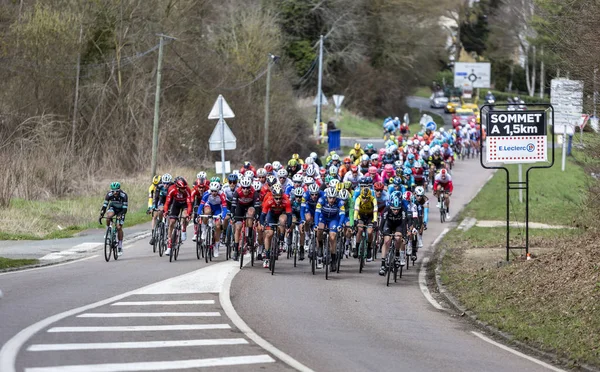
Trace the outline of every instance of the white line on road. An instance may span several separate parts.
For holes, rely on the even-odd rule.
[[[82,371],[91,372],[110,372],[133,371],[168,370],[199,368],[206,367],[227,366],[266,363],[272,363],[276,361],[268,355],[264,354],[263,355],[243,356],[216,358],[186,360],[172,361],[145,362],[123,363],[76,365],[58,366],[50,367],[26,368],[24,372],[78,372]]]
[[[27,351],[59,351],[82,350],[113,349],[138,349],[151,348],[174,347],[210,346],[221,345],[228,345],[249,344],[244,338],[228,338],[226,339],[206,339],[184,340],[154,341],[130,342],[85,343],[53,344],[35,344],[28,347]]]
[[[213,304],[216,302],[213,300],[182,300],[178,301],[174,300],[172,301],[127,301],[117,302],[110,305],[113,306],[139,306],[162,305],[188,305],[195,304],[204,305]]]
[[[157,312],[155,313],[86,313],[76,316],[79,318],[118,318],[122,317],[126,318],[129,317],[215,317],[222,315],[218,312]]]
[[[77,333],[92,332],[129,332],[162,331],[196,330],[221,329],[230,329],[231,327],[227,324],[184,324],[180,325],[163,325],[129,326],[92,326],[70,327],[55,327],[51,328],[46,332],[53,333],[64,333],[73,332]]]
[[[549,364],[527,355],[513,349],[509,347],[499,343],[487,337],[480,333],[475,331],[471,331],[474,335],[483,340],[491,344],[511,353],[521,357],[546,368],[556,372],[566,372],[565,370],[555,367]]]
[[[28,273],[32,271],[34,271],[46,269],[59,267],[72,264],[99,257],[99,255],[94,255],[92,256],[91,256],[75,260],[53,265],[52,264],[44,266],[27,269],[12,271],[1,273],[0,272],[0,276],[7,275],[24,273]]]
[[[432,247],[435,247],[441,240],[450,230],[450,228],[445,228],[440,235],[436,238],[432,244]]]
[[[432,296],[427,286],[426,281],[426,266],[429,260],[429,257],[424,258],[420,267],[418,278],[419,286],[421,291],[425,297],[430,303],[434,307],[439,310],[445,310]]]
[[[51,253],[39,258],[40,261],[49,261],[59,259],[66,255],[79,254],[88,252],[93,250],[103,245],[102,243],[94,242],[85,242],[87,243],[82,243],[65,250]]]

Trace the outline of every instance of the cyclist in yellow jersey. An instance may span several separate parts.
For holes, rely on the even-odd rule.
[[[349,156],[352,161],[357,166],[360,162],[361,156],[365,154],[363,149],[361,147],[360,143],[356,142],[354,145],[354,148],[350,151]]]
[[[368,241],[367,252],[367,260],[368,262],[372,261],[372,251],[373,231],[373,227],[376,223],[378,214],[377,201],[369,187],[365,187],[361,189],[360,194],[356,199],[354,203],[354,217],[355,225],[357,225],[357,246],[363,231],[363,227],[361,225],[367,226],[367,237]],[[358,257],[358,253],[355,246],[353,254],[354,259]]]
[[[157,175],[156,174],[153,178],[152,183],[149,187],[148,192],[148,208],[146,214],[153,214],[152,219],[152,231],[154,230],[156,222],[156,213],[153,213],[154,205],[154,198],[158,183],[161,181],[161,177]],[[154,235],[152,235],[152,238],[150,244],[154,244]]]

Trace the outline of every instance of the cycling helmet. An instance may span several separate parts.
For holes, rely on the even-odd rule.
[[[427,145],[425,145],[422,150],[426,153],[430,151],[430,147]]]
[[[351,165],[350,169],[352,173],[358,172],[358,166],[355,165]]]
[[[415,189],[415,195],[418,196],[423,196],[425,192],[423,187],[421,186],[417,186]]]
[[[314,177],[315,173],[315,171],[314,167],[311,166],[306,169],[306,175],[310,177]]]
[[[296,159],[292,159],[288,161],[287,165],[291,167],[297,166],[298,164],[297,160]]]
[[[334,165],[333,165],[331,166],[330,166],[329,170],[329,174],[332,175],[337,175],[338,171],[338,167]]]
[[[333,180],[330,180],[328,184],[330,188],[334,188],[335,189],[339,183],[339,180],[335,179],[331,179]]]
[[[304,184],[307,185],[311,185],[315,184],[315,182],[313,178],[308,176],[307,176],[305,177],[304,178]]]
[[[324,179],[325,183],[328,184],[329,184],[330,181],[334,179],[333,176],[329,175],[327,175]]]
[[[444,133],[445,131],[445,127],[444,129],[443,127],[439,129],[440,134],[441,133]]]
[[[367,161],[369,160],[369,156],[365,154],[361,156],[361,161]]]
[[[366,177],[360,177],[358,181],[358,182],[362,187],[362,185],[366,185]]]
[[[372,156],[371,154],[370,160],[373,161],[377,161],[379,158],[377,154],[373,154]]]
[[[403,199],[407,201],[411,201],[413,197],[413,196],[412,192],[408,191],[406,191],[403,195]]]
[[[240,183],[241,187],[246,188],[250,187],[252,186],[252,182],[250,178],[244,177],[242,177],[240,181]]]
[[[332,188],[330,187],[325,190],[325,194],[327,198],[336,198],[337,196],[337,192],[335,188]]]
[[[373,183],[373,178],[369,176],[366,176],[365,179],[365,183],[369,185]]]
[[[312,165],[314,163],[314,159],[311,157],[307,157],[305,160],[305,164]]]
[[[279,170],[282,166],[280,162],[278,161],[274,161],[272,164],[273,168],[275,171]]]
[[[420,145],[420,141],[417,139],[416,138],[413,142],[413,144],[416,148],[417,147]]]
[[[219,182],[220,184],[220,178],[215,176],[211,178],[210,181],[211,182]]]
[[[345,157],[343,161],[345,165],[346,164],[351,164],[352,162],[351,158],[349,157]]]
[[[361,147],[360,143],[356,142],[354,145],[354,149],[358,151],[359,149],[360,151]]]
[[[412,140],[408,140],[406,144],[408,146],[413,146],[414,144]]]
[[[449,147],[448,143],[443,143],[442,147],[445,149],[447,149]]]
[[[447,173],[446,169],[441,169],[440,174],[441,178],[445,179],[447,175]]]
[[[315,161],[318,157],[318,156],[316,152],[311,152],[310,157],[314,159]]]
[[[402,161],[400,160],[398,160],[394,162],[394,167],[397,169],[402,167],[403,165]]]
[[[402,180],[401,177],[397,177],[393,178],[393,181],[392,181],[394,185],[399,186],[402,184]]]
[[[156,185],[160,182],[161,178],[160,176],[156,175],[153,178],[152,182],[155,186]]]
[[[339,191],[338,194],[339,199],[344,200],[344,201],[348,199],[350,195],[349,194],[348,190],[344,189],[343,189]]]
[[[340,159],[339,155],[336,153],[332,155],[331,158],[332,161],[339,161]]]
[[[235,174],[230,174],[228,177],[228,181],[231,182],[237,182],[238,180],[238,176]]]
[[[282,168],[277,171],[277,176],[280,178],[286,178],[288,174],[288,172],[284,169]]]
[[[292,159],[294,160],[298,160],[299,158],[299,154],[295,153],[292,155]]]
[[[196,178],[202,180],[202,181],[206,179],[207,175],[206,172],[202,171],[200,171],[199,173],[198,171]]]
[[[389,139],[392,141],[395,141],[396,138],[395,135],[390,135]]]
[[[254,178],[254,172],[252,170],[248,170],[244,172],[244,176],[252,178]]]
[[[422,165],[420,161],[416,161],[414,165],[414,168],[422,168]]]
[[[269,173],[271,173],[273,170],[273,165],[270,163],[266,163],[264,166],[265,171]]]
[[[216,182],[211,182],[209,186],[209,190],[212,191],[219,191],[221,186],[220,183]]]
[[[342,182],[338,182],[336,186],[336,189],[338,192],[339,195],[339,191],[344,189],[344,183]]]
[[[172,182],[172,176],[170,174],[166,173],[161,177],[162,184],[163,183],[167,184]]]
[[[386,164],[384,167],[384,171],[386,171],[388,173],[392,173],[394,169],[392,165],[390,164]]]
[[[183,180],[181,179],[180,179],[175,182],[175,186],[178,188],[185,188],[186,185],[185,184]]]
[[[377,182],[374,184],[374,188],[376,191],[380,191],[384,190],[385,185],[381,182]]]
[[[312,194],[317,194],[321,191],[320,190],[319,186],[313,183],[308,188],[309,193]]]
[[[274,186],[273,184],[272,192],[273,196],[280,196],[284,193],[283,192],[282,188],[280,184],[275,184]]]
[[[324,168],[320,168],[319,171],[320,176],[323,177],[325,176],[327,172]]]
[[[303,179],[302,175],[301,175],[297,173],[292,177],[292,181],[295,183],[302,183]]]
[[[277,180],[275,176],[271,175],[269,175],[266,180],[269,186],[273,186],[273,185],[277,184]]]
[[[402,205],[401,200],[397,197],[395,197],[390,201],[390,205],[391,209],[396,210],[400,209]]]
[[[409,153],[411,154],[408,154],[407,158],[410,162],[410,160],[414,160],[415,159],[415,155],[413,153]]]
[[[267,172],[265,168],[259,168],[256,173],[257,177],[265,177],[267,176]]]
[[[366,149],[370,150],[374,149],[374,145],[372,143],[368,143],[370,144],[367,144]]]
[[[393,148],[391,146],[385,149],[385,153],[388,155],[392,155],[394,152]]]
[[[115,191],[120,189],[121,185],[120,186],[120,182],[116,181],[114,183],[113,181],[110,185],[111,190]]]
[[[403,173],[408,176],[412,175],[412,169],[410,168],[405,168]]]
[[[300,187],[298,187],[293,190],[293,195],[297,197],[302,197],[304,193],[304,190]]]
[[[372,166],[368,168],[368,173],[372,175],[376,174],[377,172],[377,168],[373,166]]]
[[[251,162],[247,161],[245,161],[243,167],[246,168],[250,168],[251,166]]]
[[[380,148],[378,152],[380,156],[381,155],[382,156],[386,153],[386,149],[384,148]]]
[[[360,195],[364,198],[365,198],[371,195],[371,190],[367,187],[365,187],[360,190]]]
[[[253,181],[252,184],[252,186],[255,191],[259,191],[262,187],[262,183],[261,185],[260,181]]]
[[[344,181],[343,183],[344,187],[346,190],[350,190],[352,187],[352,182],[350,181]]]

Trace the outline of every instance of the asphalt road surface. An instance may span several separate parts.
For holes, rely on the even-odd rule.
[[[237,263],[224,261],[223,254],[209,265],[197,259],[192,241],[184,243],[178,262],[172,263],[152,252],[145,239],[126,246],[123,257],[108,263],[95,251],[85,260],[28,271],[0,274],[0,287],[5,294],[0,303],[0,371],[48,372],[53,371],[193,370],[278,371],[293,370],[290,363],[300,370],[331,371],[541,371],[547,368],[488,343],[475,336],[471,324],[435,308],[424,297],[417,282],[419,265],[431,252],[430,244],[449,224],[440,224],[436,205],[431,207],[429,228],[416,266],[410,268],[396,284],[386,287],[384,278],[377,275],[379,262],[369,263],[361,275],[355,259],[342,260],[341,273],[333,273],[327,282],[322,271],[312,276],[307,259],[295,267],[283,257],[278,262],[274,276],[258,265],[245,267],[240,271]],[[452,216],[479,190],[491,173],[481,168],[476,159],[457,163],[453,179],[455,186],[451,208]],[[288,355],[282,355],[245,328],[243,321],[261,338]]]

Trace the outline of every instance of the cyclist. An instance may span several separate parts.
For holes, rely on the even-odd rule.
[[[281,243],[284,237],[285,229],[290,228],[292,220],[292,208],[289,198],[283,192],[281,185],[277,184],[273,184],[272,193],[264,200],[262,207],[262,213],[260,217],[260,222],[265,228],[265,237],[264,241],[266,253],[266,258],[263,263],[264,268],[269,268],[269,255],[274,254],[279,255],[279,247],[271,247],[271,241],[274,231],[270,228],[270,224],[278,224],[278,232]]]
[[[371,187],[364,187],[360,190],[360,194],[354,202],[354,220],[357,226],[357,236],[360,238],[364,229],[361,225],[367,226],[367,234],[368,238],[367,251],[367,262],[373,261],[372,259],[373,226],[376,225],[378,212],[377,211],[377,201],[370,188]],[[355,248],[353,254],[354,259],[358,257],[358,253],[356,247]]]
[[[259,168],[257,171],[256,175],[256,179],[261,183],[261,187],[266,181],[268,171],[264,168]]]
[[[156,174],[153,178],[152,183],[149,187],[148,194],[148,208],[146,213],[148,214],[152,213],[153,214],[151,228],[153,232],[154,232],[156,221],[156,214],[152,212],[154,211],[154,196],[157,191],[157,185],[160,183],[161,177]],[[154,244],[154,233],[153,233],[149,244],[152,245]]]
[[[183,211],[182,215],[184,218],[182,225],[182,231],[181,240],[185,242],[186,238],[187,219],[192,212],[191,192],[189,187],[183,177],[177,177],[175,183],[169,187],[163,210],[163,213],[169,217],[168,242],[168,246],[165,255],[170,257],[172,243],[171,238],[176,219],[178,219],[181,211]]]
[[[384,235],[384,241],[382,251],[382,260],[379,275],[384,276],[389,269],[386,265],[386,258],[392,239],[392,235],[395,240],[396,248],[395,264],[399,266],[401,265],[401,251],[405,249],[403,237],[405,233],[405,214],[402,201],[399,197],[394,196],[384,211],[382,219],[382,231]]]
[[[401,178],[402,180],[402,185],[404,185],[405,189],[408,190],[413,190],[415,186],[415,182],[413,177],[412,174],[412,169],[410,168],[404,168]]]
[[[342,179],[344,178],[346,173],[351,170],[350,169],[352,164],[352,161],[350,157],[345,157],[342,165],[339,167],[338,174],[341,180]]]
[[[300,187],[296,187],[291,194],[288,194],[292,208],[292,222],[298,222],[302,220],[300,215],[301,211],[302,199],[304,195],[304,190]],[[304,230],[299,228],[299,241],[296,243],[300,246],[299,253],[299,260],[304,260]],[[293,230],[291,228],[286,241],[287,249],[291,248],[293,242],[292,241]]]
[[[153,221],[157,218],[162,220],[163,216],[163,208],[169,188],[172,184],[172,176],[166,172],[161,178],[161,182],[157,185],[152,204],[154,210],[153,217]],[[151,245],[155,243],[152,237],[150,243]]]
[[[377,154],[373,154],[371,157],[370,164],[378,170],[378,172],[380,171],[383,165],[380,161],[379,159],[379,155]]]
[[[382,182],[383,180],[383,178],[379,174],[377,168],[373,166],[370,166],[368,170],[368,174],[365,174],[365,176],[371,177],[373,180],[373,182]]]
[[[454,153],[452,149],[447,142],[442,145],[442,149],[441,154],[444,161],[450,166],[447,168],[452,169],[454,162]]]
[[[219,257],[219,248],[220,244],[219,239],[223,221],[227,213],[227,203],[225,194],[219,190],[222,188],[219,182],[210,182],[209,191],[205,192],[197,211],[198,215],[202,214],[211,216],[220,215],[220,218],[215,219],[215,232],[213,242],[215,242],[213,249],[214,257]],[[203,242],[206,238],[208,222],[208,218],[204,217],[202,221],[201,229]]]
[[[361,173],[363,174],[367,173],[370,165],[370,156],[366,154],[361,157],[361,160],[358,166]]]
[[[246,218],[246,225],[249,232],[252,231],[253,222],[256,215],[256,210],[259,210],[260,204],[260,198],[259,191],[253,188],[251,179],[244,177],[240,181],[240,186],[234,192],[231,207],[232,208],[231,212],[234,217],[235,225],[234,242],[235,240],[234,260],[237,260],[240,241],[240,236],[242,224],[242,219]]]
[[[300,167],[297,159],[292,159],[288,161],[288,164],[286,170],[289,175],[293,177],[300,169]]]
[[[288,177],[288,172],[284,169],[282,168],[277,171],[277,176],[278,180],[281,185],[283,190],[285,190],[289,187],[293,187],[293,182]]]
[[[305,192],[302,200],[300,216],[301,226],[299,227],[307,233],[313,224],[313,218],[315,215],[316,207],[320,198],[323,196],[323,193],[317,185],[313,183],[309,185],[308,190]],[[305,245],[305,250],[309,249]]]
[[[227,184],[224,185],[221,190],[225,194],[227,206],[229,212],[224,220],[224,226],[223,231],[227,231],[230,221],[232,213],[231,214],[231,209],[233,198],[234,191],[238,188],[238,181],[239,179],[237,174],[232,173],[228,175]]]
[[[361,147],[360,143],[356,142],[354,145],[353,149],[350,151],[349,156],[352,162],[357,165],[360,161],[361,156],[365,154],[363,149]]]
[[[318,251],[317,268],[323,268],[323,228],[329,228],[329,246],[331,258],[331,271],[334,272],[336,268],[336,240],[337,232],[341,231],[344,224],[345,215],[344,202],[337,198],[337,191],[333,188],[328,188],[325,192],[325,198],[320,198],[316,206],[315,217],[316,224],[315,229],[317,233]]]
[[[345,215],[344,223],[345,245],[345,255],[348,259],[353,233],[352,235],[353,219],[354,215],[353,211],[354,205],[354,199],[350,197],[350,193],[348,188],[343,187],[338,193],[338,198],[344,203]]]
[[[251,162],[247,161],[245,161],[243,166],[239,170],[241,174],[245,174],[246,171],[250,170],[254,173],[256,173],[256,169],[252,166]]]
[[[447,173],[446,169],[442,169],[435,177],[434,186],[433,188],[434,196],[438,198],[437,208],[441,208],[441,196],[443,192],[445,195],[445,204],[447,215],[447,219],[450,219],[450,211],[449,213],[450,200],[453,190],[452,177]]]
[[[333,153],[331,156],[330,160],[327,162],[326,163],[326,168],[328,168],[333,165],[337,166],[339,168],[341,164],[340,158],[338,154],[337,153]]]
[[[120,181],[110,183],[110,190],[106,195],[100,213],[99,223],[102,224],[102,219],[106,213],[107,217],[107,221],[111,221],[112,217],[116,216],[117,222],[118,255],[123,255],[123,249],[122,243],[123,239],[123,230],[122,228],[128,208],[128,196],[121,188]]]
[[[370,143],[366,145],[366,147],[364,151],[366,155],[370,158],[375,154],[377,154],[377,152],[375,149],[373,144],[371,143]]]
[[[303,177],[299,174],[295,174],[292,178],[292,184],[286,187],[284,193],[289,196],[293,191],[295,189],[299,187],[302,188]]]
[[[194,224],[194,231],[193,239],[194,243],[197,239],[199,225],[197,221],[197,207],[200,203],[205,192],[208,190],[210,182],[205,178],[207,177],[206,173],[201,171],[197,175],[196,181],[194,182],[193,187],[191,194],[192,204],[192,209],[194,214],[193,218]]]
[[[416,256],[416,252],[418,249],[423,247],[422,237],[424,229],[427,228],[429,208],[429,199],[425,194],[424,187],[418,186],[415,190],[415,203],[417,207],[417,211],[419,215],[419,233],[417,246],[415,250],[413,246],[413,255]]]
[[[350,169],[350,172],[346,172],[346,173],[343,178],[344,182],[348,181],[354,184],[357,184],[359,180],[363,175],[359,170],[357,165],[352,165]]]

